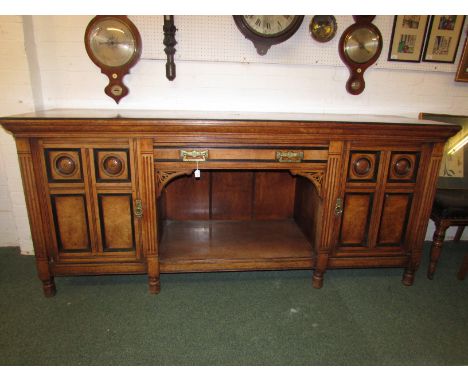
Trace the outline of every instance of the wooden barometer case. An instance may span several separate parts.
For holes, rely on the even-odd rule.
[[[109,83],[105,89],[105,93],[117,103],[130,92],[123,82],[123,78],[140,59],[142,46],[140,35],[136,27],[130,19],[126,16],[96,16],[91,20],[86,29],[84,39],[86,50],[90,58],[101,70],[109,79]]]
[[[350,71],[350,76],[346,84],[346,89],[350,94],[357,95],[362,93],[365,87],[364,74],[365,70],[376,62],[381,53],[382,47],[382,36],[378,28],[372,22],[375,16],[353,16],[355,23],[350,26],[343,32],[338,45],[340,57]]]

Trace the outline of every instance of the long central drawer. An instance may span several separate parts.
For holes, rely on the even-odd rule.
[[[206,165],[213,164],[217,164],[221,165],[223,162],[238,163],[243,163],[250,162],[268,164],[299,164],[326,163],[328,156],[328,147],[234,147],[154,147],[154,159],[156,163],[168,162],[171,163],[177,162],[182,163],[198,162],[199,164],[206,163]]]

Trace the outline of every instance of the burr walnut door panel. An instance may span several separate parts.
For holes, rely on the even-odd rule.
[[[408,218],[411,208],[413,195],[410,193],[387,193],[385,194],[377,240],[377,246],[402,246],[405,236]]]
[[[140,219],[134,214],[137,191],[135,183],[135,163],[133,141],[121,139],[119,145],[102,143],[96,144],[75,141],[69,144],[52,140],[38,141],[37,146],[38,160],[43,161],[44,201],[49,207],[49,220],[51,228],[48,247],[56,262],[105,261],[133,261],[141,259],[140,238]]]
[[[343,189],[338,206],[338,210],[342,208],[339,233],[335,256],[342,256],[346,257],[355,256],[377,256],[382,255],[387,256],[391,254],[400,255],[404,254],[407,231],[407,227],[411,218],[417,179],[420,155],[416,147],[408,147],[408,150],[394,149],[368,150],[354,147],[348,148],[346,170],[343,176]]]
[[[135,244],[132,205],[132,194],[98,194],[99,213],[102,243],[103,251],[107,252],[118,251],[131,251],[135,250]]]
[[[91,250],[86,201],[85,194],[66,194],[64,195],[51,195],[51,200],[54,222],[56,228],[55,232],[59,251],[66,253],[81,252],[88,252]]]
[[[372,215],[373,193],[346,193],[344,200],[344,210],[341,227],[340,237],[339,241],[341,246],[360,247],[366,247],[368,244],[368,234],[370,219]]]

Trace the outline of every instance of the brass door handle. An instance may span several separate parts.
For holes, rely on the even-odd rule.
[[[134,213],[135,217],[140,218],[143,216],[143,210],[142,201],[138,199],[136,200],[135,201],[135,208]]]

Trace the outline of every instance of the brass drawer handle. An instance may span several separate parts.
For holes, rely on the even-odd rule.
[[[208,150],[191,150],[193,151],[180,150],[180,158],[185,162],[191,162],[206,161],[208,158]]]
[[[143,214],[143,210],[142,201],[138,199],[139,200],[135,200],[135,209],[134,213],[135,217],[140,218],[142,218]]]
[[[277,151],[276,154],[276,159],[278,162],[285,163],[299,163],[303,160],[304,156],[304,152],[302,151]]]

